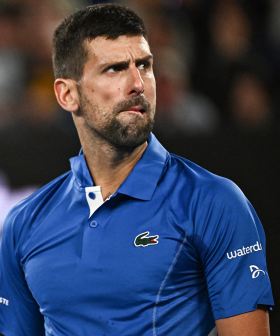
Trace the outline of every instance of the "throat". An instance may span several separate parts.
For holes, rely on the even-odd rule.
[[[101,192],[104,201],[110,196],[116,192],[119,187],[125,180],[139,160],[142,156],[147,147],[147,142],[146,142],[140,146],[139,146],[132,151],[128,152],[105,151],[92,152],[88,151],[84,151],[85,158],[90,172],[95,185],[97,186],[101,186]]]

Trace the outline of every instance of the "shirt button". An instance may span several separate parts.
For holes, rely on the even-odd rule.
[[[90,192],[88,195],[93,201],[96,197],[95,193],[93,192]]]
[[[98,226],[98,222],[96,221],[91,221],[89,225],[91,226],[89,227],[96,228]]]

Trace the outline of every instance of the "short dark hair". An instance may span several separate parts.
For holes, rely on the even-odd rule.
[[[53,41],[53,65],[55,78],[67,78],[79,81],[82,77],[85,63],[88,59],[88,51],[86,43],[100,36],[113,40],[123,35],[134,36],[142,36],[147,39],[146,30],[142,19],[132,10],[123,6],[115,4],[100,4],[96,5],[88,6],[71,15],[62,22],[55,31]]]

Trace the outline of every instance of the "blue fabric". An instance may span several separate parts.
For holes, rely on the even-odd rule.
[[[204,336],[209,334],[215,325],[215,320],[254,310],[258,304],[273,305],[270,283],[266,268],[264,231],[254,209],[237,186],[229,180],[216,176],[187,160],[168,153],[151,134],[147,149],[130,174],[114,195],[95,211],[90,218],[85,188],[93,185],[83,154],[71,160],[71,171],[53,181],[16,206],[9,214],[4,225],[0,257],[0,331],[6,336],[82,336],[132,336],[181,335]]]

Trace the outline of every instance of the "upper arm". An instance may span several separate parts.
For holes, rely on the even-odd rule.
[[[39,307],[30,290],[26,281],[24,272],[20,263],[17,247],[17,242],[14,223],[15,219],[13,215],[9,214],[4,225],[0,253],[0,331],[6,336],[22,335],[23,336],[41,336],[45,335],[44,326],[44,320],[42,315],[39,310]]]
[[[198,248],[207,284],[208,291],[213,313],[215,320],[227,318],[256,310],[258,306],[262,304],[269,306],[273,305],[273,301],[270,282],[267,271],[265,256],[265,238],[262,226],[253,208],[238,187],[231,182],[226,182],[221,186],[219,185],[209,196],[210,200],[204,197],[204,216],[199,218],[199,223],[203,223],[197,230],[196,247]]]
[[[270,336],[269,319],[269,315],[267,311],[261,309],[257,309],[257,310],[250,312],[234,316],[227,318],[216,320],[217,331],[219,336]]]

